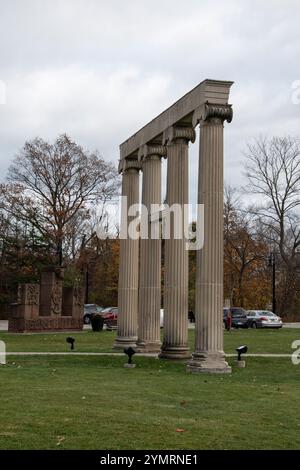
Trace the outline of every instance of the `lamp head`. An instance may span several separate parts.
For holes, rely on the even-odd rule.
[[[74,349],[75,338],[69,337],[67,337],[66,340],[67,343],[71,344],[71,350],[75,350]]]
[[[241,355],[247,353],[248,349],[249,348],[245,345],[243,345],[236,348],[236,350],[238,354],[238,361],[242,360],[241,359]]]
[[[128,347],[124,349],[124,353],[128,356],[128,364],[131,364],[132,362],[132,357],[136,352],[132,347]]]

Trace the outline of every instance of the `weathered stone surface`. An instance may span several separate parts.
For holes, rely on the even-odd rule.
[[[82,330],[83,324],[83,292],[80,287],[76,288],[72,287],[68,288],[62,288],[63,279],[62,270],[53,268],[42,273],[44,303],[42,309],[40,307],[40,284],[20,284],[18,288],[17,302],[11,306],[11,315],[9,319],[9,331],[18,333],[44,331],[57,331]],[[41,310],[44,314],[47,306],[47,312],[49,309],[52,315],[40,315]],[[61,301],[64,296],[64,302]]]
[[[59,268],[54,267],[50,267],[41,272],[41,277],[40,300],[40,316],[61,315],[62,306],[63,274],[63,270]]]
[[[199,171],[198,203],[204,205],[204,246],[197,254],[196,283],[196,306],[195,310],[196,332],[195,352],[192,360],[188,365],[188,371],[195,372],[218,372],[229,373],[231,369],[224,359],[223,344],[223,208],[223,127],[224,119],[231,119],[231,108],[227,107],[227,113],[224,106],[213,106],[213,109],[207,109],[205,120],[201,121],[200,134]]]
[[[18,286],[17,303],[11,305],[11,318],[25,318],[29,319],[38,317],[39,313],[39,300],[40,288],[39,284],[30,284],[21,284]]]
[[[230,88],[233,82],[206,79],[151,121],[141,129],[120,145],[120,158],[124,159],[131,155],[136,154],[143,145],[162,140],[162,134],[166,129],[178,124],[184,123],[188,125],[192,125],[193,114],[207,102],[221,104],[227,104],[229,95]]]
[[[148,239],[141,239],[140,244],[140,268],[139,291],[138,330],[138,340],[137,344],[139,352],[159,352],[161,343],[160,336],[160,318],[161,296],[161,239],[151,239],[151,224],[148,220]],[[159,147],[157,146],[144,149],[144,156],[142,162],[143,181],[142,188],[142,203],[148,210],[150,215],[151,204],[161,205],[161,157],[165,155],[166,151],[164,146]]]
[[[32,332],[55,331],[73,331],[82,330],[83,326],[83,319],[79,318],[56,316],[47,317],[43,316],[32,319],[22,318],[11,318],[9,321],[9,332],[21,333]]]
[[[114,344],[114,348],[119,349],[129,346],[135,347],[137,339],[138,290],[139,252],[139,239],[128,238],[120,240],[119,286],[118,293],[118,330],[117,337]],[[123,168],[122,183],[122,195],[127,197],[128,207],[139,202],[139,166],[134,162],[130,166],[130,162],[126,161]],[[135,218],[122,213],[122,217],[127,217],[127,225]]]
[[[174,221],[173,214],[171,214],[170,225],[170,239],[165,239],[165,287],[164,310],[164,338],[160,357],[166,359],[185,359],[190,357],[190,353],[188,345],[188,252],[186,249],[186,241],[184,237],[184,217],[182,217],[181,224],[181,229],[182,235],[181,239],[174,239]],[[183,205],[188,203],[188,147],[189,141],[194,139],[195,135],[194,130],[190,128],[176,128],[167,133],[167,144],[168,171],[167,176],[167,203],[170,207],[174,204],[179,204],[183,210]]]
[[[31,283],[27,283],[23,284],[19,284],[18,289],[18,302],[27,305],[39,306],[40,291],[40,287],[39,284]]]

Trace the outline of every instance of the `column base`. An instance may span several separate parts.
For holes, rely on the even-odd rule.
[[[186,368],[187,372],[194,373],[204,373],[225,374],[229,374],[233,371],[225,360],[225,356],[224,353],[194,353],[192,356],[192,360],[188,363]]]
[[[124,350],[124,348],[131,347],[136,349],[137,345],[137,337],[117,337],[115,340],[113,347],[113,349]]]
[[[163,347],[159,356],[160,359],[182,360],[186,360],[191,358],[191,354],[190,350],[186,347]]]
[[[137,352],[140,353],[160,353],[161,349],[161,342],[157,341],[158,342],[152,341],[145,341],[141,340],[139,341],[138,341],[136,346],[137,348]]]

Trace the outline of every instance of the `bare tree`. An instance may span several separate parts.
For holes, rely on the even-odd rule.
[[[300,202],[300,146],[298,140],[287,137],[282,138],[274,137],[269,140],[262,138],[256,140],[254,144],[248,144],[246,171],[249,183],[248,189],[254,194],[258,195],[260,199],[252,211],[263,223],[270,238],[270,242],[277,245],[283,261],[288,265],[292,264],[300,244],[300,226],[299,222]]]
[[[284,267],[284,274],[286,286],[284,303],[291,299],[291,291],[293,287],[295,274],[299,268],[300,228],[300,148],[299,139],[288,137],[274,137],[270,139],[260,137],[252,144],[248,145],[246,171],[249,183],[247,190],[256,196],[257,201],[251,209],[251,213],[258,219],[260,226],[264,227],[264,234],[269,243],[277,252]]]
[[[15,158],[9,169],[8,176],[8,183],[0,185],[0,200],[1,208],[16,218],[29,224],[47,240],[50,246],[59,257],[59,263],[62,264],[63,253],[70,249],[66,245],[74,234],[74,230],[82,231],[84,220],[88,219],[91,206],[103,205],[117,195],[119,184],[118,175],[116,170],[112,164],[104,161],[97,152],[88,152],[65,135],[60,135],[52,145],[40,138],[25,143],[24,147]]]

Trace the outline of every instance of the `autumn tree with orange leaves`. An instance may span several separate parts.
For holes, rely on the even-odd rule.
[[[8,171],[8,182],[0,185],[0,207],[4,213],[29,227],[48,244],[49,251],[61,266],[70,249],[70,240],[80,239],[84,229],[84,225],[90,216],[91,207],[98,205],[104,205],[117,194],[119,185],[118,175],[114,166],[110,163],[103,160],[97,151],[91,152],[84,149],[65,134],[58,137],[53,145],[40,138],[25,143],[23,148],[15,157]]]

